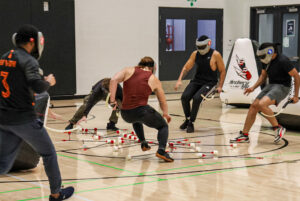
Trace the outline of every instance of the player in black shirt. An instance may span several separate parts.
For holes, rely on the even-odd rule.
[[[43,159],[43,163],[49,180],[51,192],[49,200],[63,200],[72,196],[74,189],[72,186],[61,190],[61,180],[60,171],[58,165],[56,152],[51,140],[41,121],[37,117],[34,110],[34,93],[40,93],[45,91],[56,83],[54,76],[51,74],[47,76],[43,80],[39,73],[39,64],[37,60],[41,57],[44,45],[44,39],[43,35],[38,29],[31,25],[24,25],[13,36],[13,42],[16,48],[4,54],[0,60],[0,137],[0,174],[6,174],[12,166],[23,140],[33,147],[40,155]]]
[[[252,87],[245,89],[244,95],[245,93],[247,95],[252,92],[258,87],[264,83],[267,77],[269,78],[269,84],[266,85],[261,92],[256,98],[254,102],[252,103],[248,112],[244,127],[239,136],[230,142],[249,142],[249,132],[256,118],[257,113],[260,111],[269,116],[273,116],[273,111],[268,107],[271,105],[277,105],[288,95],[290,91],[291,81],[291,77],[295,78],[294,79],[294,96],[291,98],[294,104],[299,101],[298,95],[299,89],[299,81],[300,83],[298,72],[286,56],[278,53],[278,49],[277,44],[269,43],[262,43],[258,50],[257,54],[263,64],[263,68],[260,76],[257,82]],[[273,127],[275,131],[275,137],[274,142],[278,143],[283,136],[286,129],[279,124],[275,117],[266,117]]]
[[[199,108],[202,101],[202,95],[206,95],[218,82],[217,70],[220,74],[220,78],[217,90],[219,94],[222,90],[226,72],[224,64],[221,54],[217,51],[211,48],[211,40],[207,36],[203,35],[196,40],[196,44],[197,50],[193,51],[193,52],[183,68],[177,82],[175,86],[176,91],[182,84],[181,80],[185,77],[188,72],[194,67],[194,63],[197,66],[196,73],[194,77],[184,91],[182,95],[181,100],[186,119],[179,129],[187,129],[187,133],[190,133],[194,132],[194,128],[193,123],[196,119]],[[190,106],[190,102],[192,98],[193,100],[192,109]]]
[[[87,116],[94,105],[101,100],[106,100],[107,96],[109,92],[109,84],[111,79],[109,78],[104,78],[98,82],[93,86],[91,91],[90,94],[85,97],[83,105],[77,110],[73,117],[69,120],[70,124],[64,129],[68,130],[73,128],[73,127],[77,122],[86,121]],[[109,123],[107,123],[107,125],[106,129],[109,130],[118,130],[118,129],[115,125],[118,121],[117,111],[113,110],[109,119]],[[116,94],[116,98],[119,103],[119,105],[121,105],[123,97],[122,90],[122,86],[118,85]]]

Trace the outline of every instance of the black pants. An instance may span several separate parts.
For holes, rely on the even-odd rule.
[[[182,106],[185,114],[185,117],[188,118],[190,117],[190,121],[194,122],[197,116],[198,110],[203,98],[201,96],[202,93],[205,96],[215,84],[214,83],[210,84],[201,84],[194,82],[190,82],[186,88],[185,89],[181,97]],[[191,99],[193,99],[192,109],[191,110],[190,103]]]
[[[168,139],[168,125],[165,120],[155,109],[148,105],[145,106],[141,106],[130,110],[121,110],[121,114],[123,118],[126,122],[131,123],[133,124],[133,128],[138,137],[141,142],[146,140],[145,139],[143,125],[144,124],[149,127],[154,128],[158,130],[158,134],[157,139],[159,143],[159,149],[161,149],[165,150]]]

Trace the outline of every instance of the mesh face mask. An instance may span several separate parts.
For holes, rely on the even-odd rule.
[[[196,45],[198,52],[202,55],[204,55],[208,53],[210,49],[211,43],[211,39],[207,39],[203,41],[200,41],[196,40]]]
[[[275,47],[270,46],[269,47],[265,47],[267,48],[261,50],[257,50],[257,55],[262,63],[267,64],[269,64],[271,62],[272,56],[273,56],[275,51],[274,48]]]

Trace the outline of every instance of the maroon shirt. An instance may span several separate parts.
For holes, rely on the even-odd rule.
[[[128,110],[136,108],[140,106],[144,106],[147,105],[149,96],[151,95],[152,91],[149,85],[148,86],[148,81],[150,77],[152,74],[152,72],[143,70],[138,67],[135,67],[135,70],[133,74],[129,79],[124,82],[123,87],[123,95],[122,110]]]

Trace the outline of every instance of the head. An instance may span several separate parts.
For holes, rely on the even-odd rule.
[[[42,32],[40,32],[37,28],[32,25],[27,25],[29,24],[21,26],[17,32],[13,34],[12,39],[13,44],[17,47],[21,47],[25,49],[33,56],[37,59],[39,59],[41,57],[44,47],[44,38]]]
[[[205,35],[203,35],[199,37],[196,41],[196,45],[198,52],[202,55],[204,55],[208,53],[211,47],[211,39],[209,39],[209,37]]]
[[[151,71],[152,69],[152,73],[155,74],[156,69],[156,65],[154,61],[151,57],[146,56],[142,58],[138,64],[139,67],[144,68],[146,67],[150,69]]]
[[[275,43],[264,43],[260,45],[257,51],[257,55],[262,63],[267,64],[268,64],[272,61],[271,60],[275,58],[278,53],[278,43],[274,44]]]

